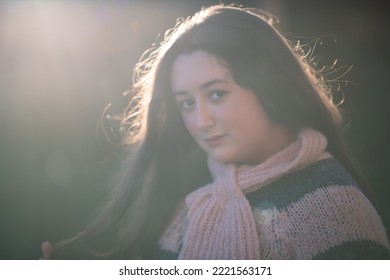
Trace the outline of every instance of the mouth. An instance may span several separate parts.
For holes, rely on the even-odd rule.
[[[223,137],[224,139],[225,135],[216,135],[214,136],[210,136],[204,139],[204,141],[209,148],[214,148],[220,146],[223,142]]]

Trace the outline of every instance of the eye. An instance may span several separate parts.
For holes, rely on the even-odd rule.
[[[224,91],[214,91],[208,96],[213,100],[218,100],[222,98],[222,97],[226,95],[226,92]]]
[[[180,100],[179,105],[181,110],[185,111],[191,109],[195,104],[194,100],[190,99],[186,99],[181,101]]]

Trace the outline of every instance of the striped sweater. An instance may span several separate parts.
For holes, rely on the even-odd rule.
[[[176,215],[161,238],[154,259],[170,258],[195,259],[390,259],[389,244],[380,218],[371,203],[364,195],[348,172],[333,158],[325,151],[326,141],[322,134],[312,130],[308,130],[300,134],[296,143],[256,168],[251,169],[240,178],[238,171],[234,177],[226,179],[230,173],[218,166],[209,165],[212,173],[220,173],[224,176],[214,177],[214,183],[201,188],[187,196],[186,203],[180,206]],[[257,183],[256,188],[250,187],[245,178]],[[230,184],[229,181],[237,181],[237,184]]]

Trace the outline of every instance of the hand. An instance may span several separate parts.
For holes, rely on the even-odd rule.
[[[43,260],[48,260],[52,259],[53,254],[54,250],[54,248],[52,244],[47,241],[44,241],[41,246],[41,250],[43,254]]]

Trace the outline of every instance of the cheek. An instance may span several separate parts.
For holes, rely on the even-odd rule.
[[[186,128],[189,133],[192,137],[196,139],[196,131],[193,119],[191,116],[192,115],[186,115],[182,114],[182,118]]]
[[[228,130],[232,133],[241,135],[243,133],[249,129],[253,129],[253,124],[250,119],[248,120],[247,116],[248,112],[244,110],[237,110],[237,108],[227,108],[227,109],[220,112],[219,111],[218,117],[218,121],[219,125],[223,128]]]
[[[225,115],[223,124],[226,128],[230,130],[235,139],[239,140],[240,143],[244,145],[253,143],[258,141],[262,136],[264,132],[266,124],[263,118],[259,117],[258,112],[250,113],[254,111],[246,110],[242,110],[238,111],[235,111],[234,114]]]

